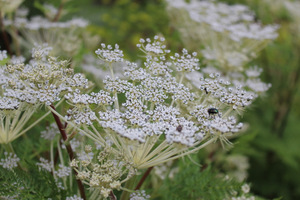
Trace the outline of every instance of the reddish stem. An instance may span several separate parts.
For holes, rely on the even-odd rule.
[[[139,190],[143,183],[150,173],[153,168],[154,167],[149,167],[151,168],[148,168],[146,172],[145,172],[143,176],[136,187],[135,190]]]
[[[65,125],[63,125],[60,119],[56,114],[52,112],[54,118],[58,127],[62,137],[65,142],[68,138],[65,129]],[[80,192],[81,198],[84,198],[82,199],[86,200],[86,197],[83,185],[81,181],[82,180],[76,179],[77,184]],[[69,145],[71,144],[66,144],[66,147],[70,160],[73,160],[74,158],[74,154],[71,146]],[[49,106],[54,110],[56,110],[54,106],[52,105]],[[77,173],[73,168],[73,172],[77,175]]]
[[[117,200],[116,196],[114,195],[113,191],[110,191],[110,192],[109,196],[110,200]]]

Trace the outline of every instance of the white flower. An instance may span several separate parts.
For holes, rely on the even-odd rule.
[[[246,194],[249,193],[250,189],[250,186],[248,184],[244,184],[242,187],[242,191]]]
[[[98,55],[98,57],[99,59],[109,63],[116,62],[123,62],[123,51],[118,49],[120,48],[119,47],[116,43],[114,50],[111,45],[106,45],[102,43],[101,45],[102,49],[99,49],[94,52]]]
[[[146,200],[150,199],[150,195],[147,195],[145,190],[140,190],[135,192],[134,192],[130,194],[130,200]]]
[[[47,130],[41,131],[41,137],[47,140],[53,140],[56,135],[60,133],[56,123],[52,123],[52,124],[49,125],[51,126],[47,126],[46,129]]]
[[[69,176],[71,172],[71,168],[63,165],[61,163],[59,166],[59,169],[54,172],[59,178],[61,178]]]
[[[4,86],[7,88],[4,94],[6,96],[12,97],[30,104],[44,104],[48,106],[53,104],[61,99],[66,92],[71,92],[71,91],[87,89],[90,85],[87,79],[81,74],[74,74],[73,69],[67,68],[68,62],[66,61],[59,61],[55,58],[48,55],[50,50],[48,46],[44,47],[39,47],[33,50],[33,55],[34,59],[31,60],[29,64],[19,63],[6,66],[5,71],[10,75],[8,83]]]
[[[5,158],[1,158],[0,163],[0,164],[3,168],[11,170],[16,167],[18,166],[18,162],[20,161],[20,157],[19,159],[16,154],[5,152],[4,153]]]
[[[178,71],[182,71],[191,72],[195,70],[199,70],[200,69],[199,64],[199,60],[200,59],[196,58],[197,54],[196,52],[193,52],[192,55],[187,53],[189,52],[185,49],[182,50],[183,55],[180,56],[180,55],[176,53],[175,56],[173,56],[169,57],[173,60],[173,64],[176,66],[176,70]]]
[[[165,42],[165,38],[156,36],[155,35],[153,43],[150,38],[145,39],[147,40],[141,39],[140,38],[140,43],[138,44],[137,45],[138,48],[150,57],[157,57],[165,55],[165,54],[170,52],[170,51],[166,49],[166,45],[163,44],[164,40]],[[165,58],[163,57],[162,57],[163,59]]]
[[[219,67],[223,72],[228,73],[228,70],[233,71],[242,71],[245,64],[258,55],[259,51],[268,44],[268,42],[276,38],[278,26],[276,25],[268,25],[264,26],[257,22],[255,20],[254,14],[245,5],[229,5],[215,1],[209,0],[198,1],[194,0],[187,2],[183,0],[168,0],[168,10],[172,24],[181,32],[182,40],[188,48],[196,50],[202,53],[206,61]]]
[[[66,197],[66,200],[84,200],[82,198],[76,195],[68,197]]]
[[[7,51],[5,50],[1,51],[0,52],[0,61],[1,61],[7,58]]]
[[[35,164],[41,168],[38,169],[43,169],[49,171],[47,172],[51,172],[53,167],[52,166],[50,162],[50,161],[47,160],[41,157],[40,158],[40,162],[39,162]]]
[[[177,54],[171,58],[171,63],[167,57],[168,51],[161,38],[155,37],[153,42],[149,39],[141,39],[139,47],[146,55],[146,60],[141,66],[127,61],[122,62],[126,64],[125,73],[126,79],[114,76],[114,69],[111,65],[112,60],[117,60],[111,46],[101,45],[107,52],[105,59],[102,55],[103,51],[99,50],[100,59],[106,62],[111,71],[111,77],[107,76],[104,81],[104,91],[94,94],[83,94],[74,89],[64,96],[73,107],[68,110],[68,115],[64,117],[85,134],[103,148],[110,147],[114,153],[121,152],[127,160],[131,161],[135,168],[142,169],[158,165],[195,152],[218,139],[223,144],[230,144],[229,138],[242,129],[243,125],[235,117],[236,113],[240,114],[258,95],[245,85],[237,87],[238,81],[231,83],[231,79],[218,73],[210,74],[194,71],[195,75],[190,83],[185,74],[198,69],[198,60],[195,53],[191,55],[184,49],[181,56]],[[91,166],[91,160],[89,156],[85,155],[81,164],[87,166]],[[95,186],[99,184],[99,177],[94,175],[90,183]],[[178,74],[173,74],[172,70],[174,66],[178,69]]]

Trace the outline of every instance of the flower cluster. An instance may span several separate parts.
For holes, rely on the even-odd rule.
[[[194,152],[219,139],[224,144],[230,144],[228,138],[232,137],[243,128],[243,123],[238,122],[236,115],[241,113],[258,95],[246,87],[238,86],[216,73],[207,75],[205,71],[199,72],[198,60],[195,53],[189,54],[184,48],[182,55],[175,53],[175,56],[171,56],[164,43],[164,39],[156,36],[153,41],[149,39],[141,39],[138,47],[146,54],[143,66],[124,60],[122,52],[117,45],[115,50],[110,46],[102,45],[102,49],[96,51],[102,62],[106,63],[112,73],[104,79],[104,89],[96,93],[86,94],[79,90],[73,90],[64,95],[71,107],[68,111],[66,116],[59,116],[70,124],[69,125],[81,132],[88,137],[94,140],[103,147],[108,147],[107,140],[112,141],[109,146],[113,149],[113,153],[119,152],[132,162],[135,168],[140,169],[158,165]],[[113,62],[121,62],[124,67],[124,78],[115,77]],[[249,72],[249,76],[256,77]]]
[[[113,62],[122,62],[123,60],[123,51],[118,49],[120,48],[119,47],[116,43],[114,50],[113,47],[111,45],[107,45],[107,48],[106,46],[103,42],[101,45],[102,48],[95,51],[95,52],[101,60],[103,60],[110,63]]]
[[[150,195],[147,195],[145,191],[143,190],[141,191],[137,191],[130,194],[130,200],[146,200],[150,199]]]
[[[56,124],[55,123],[51,123],[53,124],[50,124],[50,126],[48,126],[47,125],[46,130],[41,131],[41,137],[47,140],[51,140],[49,141],[53,140],[56,135],[59,134],[59,131]]]
[[[82,180],[85,184],[89,185],[94,192],[92,196],[99,194],[106,199],[111,191],[111,190],[115,189],[120,190],[121,188],[121,184],[126,181],[130,178],[136,173],[133,167],[132,168],[132,163],[128,162],[123,155],[119,154],[113,154],[113,150],[108,147],[101,151],[96,158],[97,159],[89,158],[79,161],[74,159],[71,163],[71,167],[73,167],[77,173],[77,179]],[[91,146],[85,146],[85,153],[88,153],[92,151]]]
[[[4,168],[11,170],[16,167],[17,167],[17,163],[20,161],[20,157],[19,159],[16,154],[4,152],[4,154],[5,158],[1,158],[0,162],[0,166],[2,166]]]
[[[183,0],[167,1],[169,5],[168,9],[188,48],[198,52],[189,52],[186,48],[178,53],[171,52],[167,47],[165,38],[158,36],[139,40],[137,47],[143,54],[139,63],[124,60],[124,54],[118,44],[112,45],[101,44],[95,53],[99,60],[87,62],[86,69],[95,72],[95,63],[107,70],[101,75],[102,89],[98,91],[92,89],[92,85],[83,74],[74,72],[77,66],[75,62],[85,43],[95,45],[98,39],[89,37],[84,30],[89,23],[81,18],[75,18],[65,22],[59,22],[59,17],[64,14],[63,5],[58,9],[51,5],[39,5],[47,18],[39,17],[27,18],[28,10],[20,9],[12,15],[6,15],[18,8],[22,0],[0,0],[0,11],[3,15],[4,36],[7,32],[12,38],[17,55],[22,48],[32,49],[32,58],[11,56],[11,50],[0,52],[0,144],[8,145],[38,123],[52,111],[56,124],[52,123],[41,132],[42,142],[50,144],[47,160],[40,156],[40,161],[36,164],[40,170],[44,170],[52,174],[58,188],[65,190],[72,187],[72,168],[75,173],[82,198],[75,195],[66,199],[85,199],[82,183],[89,186],[90,199],[113,197],[113,190],[124,190],[122,197],[128,199],[131,186],[129,180],[140,170],[166,164],[155,169],[161,179],[174,160],[196,152],[210,144],[220,141],[223,146],[231,144],[230,139],[243,130],[244,126],[238,117],[260,95],[269,89],[271,85],[262,82],[260,78],[262,70],[255,66],[245,69],[245,65],[270,41],[277,37],[276,26],[263,26],[255,20],[252,12],[245,6],[240,5],[230,6],[210,0],[197,1],[192,0],[188,3]],[[0,166],[11,170],[18,165],[20,159],[14,154],[5,152],[0,161]],[[26,127],[35,112],[43,107],[50,111]],[[130,195],[131,200],[150,199],[144,190],[135,192]],[[248,185],[243,185],[243,194],[233,194],[233,199],[246,199],[250,189]],[[75,58],[69,61],[59,59],[55,56]],[[205,67],[200,65],[199,55],[204,58]],[[175,168],[169,172],[170,178],[179,169]],[[241,172],[246,171],[245,165],[240,167]],[[96,148],[86,144],[95,143]],[[67,151],[69,158],[64,154],[63,150]],[[63,138],[58,137],[59,132]]]
[[[53,165],[54,164],[49,161],[41,157],[40,160],[40,162],[36,163],[37,167],[38,165],[41,171],[41,169],[51,172],[55,173],[54,174],[54,177],[57,178],[61,178],[68,177],[71,173],[71,168],[69,166],[65,166],[62,164],[60,164],[58,169],[54,169]]]
[[[85,30],[89,23],[85,19],[79,18],[74,18],[68,21],[61,22],[54,20],[57,14],[58,10],[51,5],[45,4],[43,9],[44,13],[48,18],[46,18],[39,16],[32,17],[31,19],[27,19],[28,10],[24,10],[24,8],[17,10],[15,19],[13,20],[7,19],[4,21],[5,25],[11,33],[12,27],[16,28],[21,32],[21,36],[17,35],[19,41],[22,46],[29,50],[33,48],[36,44],[41,45],[45,43],[54,48],[52,52],[54,56],[58,56],[71,57],[78,54],[83,44],[87,46],[95,47],[93,46],[98,43],[99,39],[98,37],[92,36],[87,32]]]
[[[181,34],[186,46],[190,48],[199,50],[202,45],[205,47],[201,52],[207,61],[214,63],[216,62],[223,71],[240,71],[244,65],[257,56],[257,53],[266,46],[269,42],[277,37],[276,29],[279,27],[275,25],[262,26],[259,22],[255,22],[254,14],[244,5],[229,5],[210,0],[200,1],[193,0],[188,3],[183,0],[168,0],[168,11],[175,27],[177,27]]]
[[[254,196],[248,192],[250,192],[250,186],[248,184],[244,184],[243,186],[242,184],[241,191],[242,189],[242,194],[239,194],[235,191],[233,191],[233,194],[231,198],[228,198],[228,200],[255,200],[255,196]]]
[[[55,58],[48,55],[51,50],[48,46],[33,49],[32,54],[33,59],[30,60],[28,64],[25,64],[23,59],[17,58],[11,59],[1,68],[0,83],[1,87],[0,100],[0,119],[7,123],[1,123],[0,139],[0,143],[8,143],[16,139],[41,120],[44,117],[42,117],[26,129],[23,128],[26,123],[31,117],[37,109],[44,105],[48,106],[57,104],[62,99],[66,93],[80,90],[84,90],[90,87],[91,85],[83,74],[75,74],[72,69],[68,68],[68,61],[59,61]],[[101,95],[99,94],[96,98],[101,102]]]
[[[5,71],[13,77],[8,82],[8,84],[4,85],[6,88],[5,96],[14,98],[20,101],[29,103],[30,104],[44,104],[48,106],[60,100],[66,92],[70,92],[76,89],[86,89],[90,86],[88,81],[83,74],[74,74],[73,69],[68,68],[68,62],[64,60],[60,61],[53,57],[48,56],[49,51],[50,51],[48,47],[44,48],[38,47],[40,48],[34,49],[32,54],[33,58],[28,64],[21,63],[17,64],[10,64],[5,67]]]

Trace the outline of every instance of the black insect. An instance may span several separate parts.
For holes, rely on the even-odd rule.
[[[207,88],[205,87],[204,89],[206,94],[208,94],[209,93]]]
[[[218,114],[219,113],[218,109],[214,108],[210,108],[207,110],[210,115],[213,114]]]
[[[183,128],[183,127],[184,126],[181,125],[177,126],[176,130],[179,132],[181,132]]]

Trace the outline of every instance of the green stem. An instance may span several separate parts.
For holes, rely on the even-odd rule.
[[[125,188],[130,189],[130,190],[134,190],[135,183],[137,179],[137,176],[134,176],[125,183]],[[130,194],[129,190],[127,191],[123,190],[123,191],[121,195],[120,200],[128,200],[130,195]]]
[[[14,150],[11,144],[12,143],[6,143],[8,144],[3,144],[3,146],[6,152],[15,154]]]
[[[42,120],[48,115],[52,112],[50,111],[49,111],[46,113],[41,117],[25,129],[20,133],[18,134],[21,135],[29,130],[37,124]],[[62,98],[55,106],[55,108],[61,104],[63,102],[64,98]]]
[[[41,117],[29,126],[20,133],[18,134],[21,135],[29,130],[37,124],[42,120],[48,115],[50,114],[50,111],[49,111],[46,113]]]

